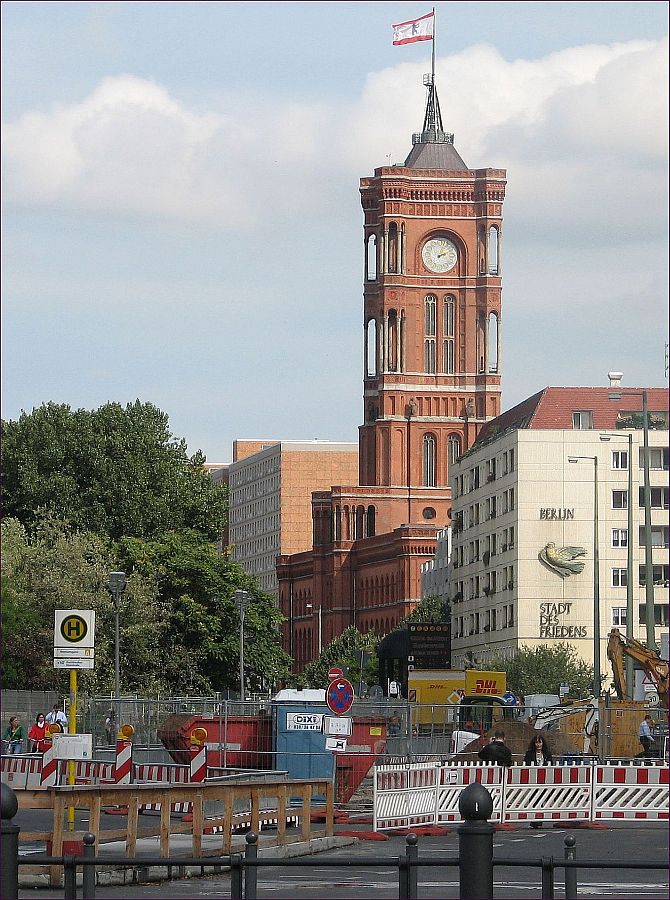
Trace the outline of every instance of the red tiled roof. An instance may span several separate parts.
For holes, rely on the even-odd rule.
[[[547,387],[484,425],[479,433],[476,443],[480,445],[509,430],[525,428],[536,429],[573,429],[573,411],[592,412],[593,429],[611,430],[615,428],[619,414],[642,413],[642,390],[647,392],[649,413],[669,413],[669,392],[664,388],[562,387]],[[610,399],[610,395],[615,393],[622,395],[616,400]]]

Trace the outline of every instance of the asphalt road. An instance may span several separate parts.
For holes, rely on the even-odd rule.
[[[578,859],[597,859],[602,861],[653,860],[666,866],[662,870],[580,869],[577,876],[580,897],[655,900],[668,900],[668,823],[638,823],[617,824],[604,830],[550,828],[498,831],[494,836],[494,857],[510,859],[552,857],[564,859],[564,839],[569,834],[575,835]],[[351,846],[298,859],[298,866],[282,865],[258,869],[258,895],[260,899],[308,898],[386,900],[398,897],[398,868],[383,865],[383,860],[405,854],[405,837],[393,836],[383,842],[361,841]],[[141,898],[163,900],[230,897],[230,877],[224,874],[141,886],[97,887],[96,898],[118,900]],[[494,870],[495,898],[519,898],[533,900],[541,898],[541,876],[539,867],[499,867]],[[428,866],[418,869],[419,897],[423,900],[459,898],[458,866]],[[454,829],[442,837],[420,836],[418,846],[420,859],[456,861],[458,857],[459,833]],[[19,898],[63,898],[63,890],[25,888],[20,891]],[[556,897],[564,896],[564,870],[557,869],[555,875]],[[333,860],[346,861],[346,868],[328,865]],[[377,858],[371,867],[360,864],[365,858]]]

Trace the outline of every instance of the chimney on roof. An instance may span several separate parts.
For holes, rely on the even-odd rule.
[[[615,372],[613,371],[608,373],[608,377],[610,381],[610,388],[619,388],[622,386],[621,383],[623,376],[623,372]]]

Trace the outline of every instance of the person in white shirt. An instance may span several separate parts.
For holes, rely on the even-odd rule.
[[[643,747],[644,755],[646,757],[652,757],[652,747],[654,740],[652,729],[653,721],[651,715],[646,715],[639,728],[639,740]]]
[[[68,729],[68,721],[65,714],[61,708],[60,704],[56,703],[46,717],[46,722],[49,724],[56,724],[60,725],[64,733],[67,733]]]

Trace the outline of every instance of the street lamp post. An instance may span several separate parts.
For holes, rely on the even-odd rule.
[[[245,610],[246,604],[250,598],[249,592],[242,590],[236,590],[232,596],[239,612],[239,629],[240,627],[239,642],[240,646],[239,653],[239,666],[240,696],[241,700],[245,700],[244,660],[244,628]]]
[[[569,456],[568,461],[573,464],[581,460],[589,460],[593,462],[594,468],[594,519],[593,542],[593,582],[594,606],[593,610],[594,622],[594,695],[596,699],[600,697],[601,689],[600,654],[600,585],[599,562],[599,527],[598,504],[598,456]]]
[[[655,619],[652,546],[651,527],[651,495],[649,465],[649,424],[648,395],[647,391],[635,392],[626,391],[625,397],[641,397],[643,408],[643,500],[645,520],[644,525],[645,559],[645,591],[646,613],[645,617],[646,631],[646,645],[650,651],[656,651],[655,634]],[[609,400],[621,400],[624,395],[620,392],[610,392]]]
[[[120,615],[120,604],[121,598],[126,586],[126,576],[124,572],[118,571],[110,573],[108,577],[108,589],[113,598],[115,609],[115,696],[117,703],[120,697],[120,627],[119,623]]]
[[[633,478],[632,474],[633,466],[633,434],[630,430],[627,435],[617,434],[600,434],[600,440],[607,442],[613,438],[617,438],[628,441],[628,491],[627,514],[627,574],[626,597],[626,634],[629,639],[634,639],[634,629],[633,620],[634,616],[633,579]],[[625,663],[626,683],[626,692],[629,699],[634,699],[634,666],[632,657],[626,655]]]

